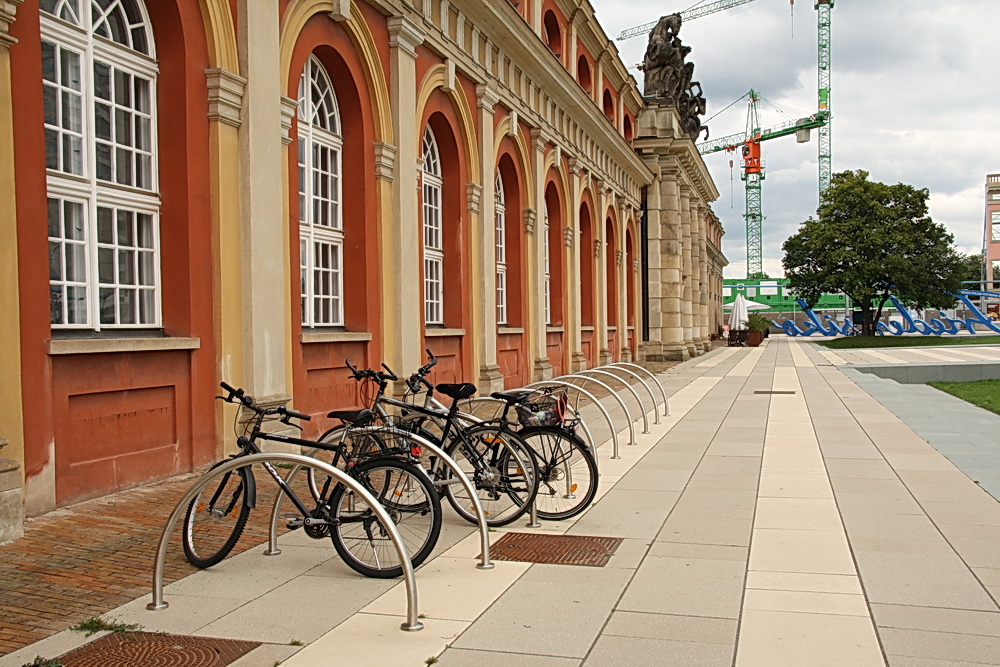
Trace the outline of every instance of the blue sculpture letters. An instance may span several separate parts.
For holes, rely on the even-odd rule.
[[[1000,333],[1000,326],[984,314],[970,301],[969,296],[985,296],[1000,299],[1000,293],[961,290],[956,296],[973,316],[963,319],[948,318],[944,312],[940,312],[940,317],[926,321],[913,318],[904,306],[894,297],[888,297],[902,317],[902,323],[894,321],[876,323],[876,329],[883,334],[898,335],[905,333],[919,333],[924,335],[957,334],[961,326],[967,328],[970,333],[975,333],[974,324],[981,324],[989,330]],[[788,336],[809,336],[815,333],[826,336],[843,335],[850,335],[854,328],[850,317],[846,317],[843,325],[838,324],[832,316],[823,314],[823,321],[810,309],[804,300],[797,300],[807,319],[801,327],[789,319],[781,323],[772,320],[772,325],[782,329]]]

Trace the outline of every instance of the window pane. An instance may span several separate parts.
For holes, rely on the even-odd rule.
[[[117,252],[118,262],[118,284],[123,285],[136,285],[135,277],[134,256],[133,252],[126,250],[121,250]]]
[[[138,255],[139,267],[138,284],[145,286],[155,286],[154,273],[154,254],[145,252]]]
[[[111,136],[111,110],[110,106],[102,103],[95,103],[95,127],[96,137],[110,142]]]
[[[79,54],[64,49],[60,49],[60,83],[64,86],[78,92],[82,91],[80,64],[80,58]]]
[[[59,134],[54,130],[46,128],[45,133],[45,154],[46,168],[51,169],[59,169]]]
[[[98,262],[99,280],[101,284],[114,284],[114,277],[115,273],[114,266],[114,251],[109,248],[100,248],[98,251]]]
[[[71,244],[66,246],[66,278],[71,281],[78,282],[86,282],[86,261],[85,246],[80,244]]]
[[[117,223],[117,243],[121,246],[131,247],[135,245],[133,231],[133,215],[130,211],[119,210],[116,217]]]
[[[65,304],[64,295],[64,288],[60,285],[50,285],[50,322],[53,324],[65,324],[63,310]]]
[[[145,214],[137,214],[138,243],[138,247],[149,249],[154,249],[153,221],[152,216]]]
[[[114,238],[113,213],[112,209],[99,207],[97,211],[97,239],[99,243],[106,244],[114,244]]]
[[[100,295],[100,322],[103,324],[116,324],[116,311],[115,290],[110,288],[101,288],[99,293]]]
[[[116,163],[116,182],[125,185],[133,185],[133,172],[132,167],[131,152],[121,148],[117,148],[115,157]]]
[[[49,264],[50,280],[61,281],[63,276],[62,263],[62,243],[49,241]]]
[[[155,311],[156,302],[155,299],[155,292],[152,290],[141,290],[139,293],[139,324],[150,324],[156,322]]]
[[[67,324],[86,324],[88,319],[87,316],[87,303],[86,288],[73,286],[66,287],[67,311]]]
[[[112,170],[111,147],[107,144],[101,143],[97,143],[95,148],[96,156],[96,175],[99,180],[111,181]]]
[[[41,45],[42,49],[42,70],[43,80],[57,83],[55,59],[55,54],[56,48],[53,44],[43,41]]]
[[[50,198],[47,201],[48,236],[57,238],[61,237],[61,227],[59,219],[60,204],[58,200]]]
[[[136,324],[136,294],[135,290],[129,289],[119,289],[119,315],[121,324]]]
[[[64,238],[76,240],[84,240],[85,236],[85,226],[83,214],[83,205],[77,202],[65,202],[64,207]]]
[[[116,104],[128,107],[132,107],[132,76],[125,72],[116,68],[114,71],[114,95]]]
[[[95,63],[94,68],[94,92],[95,96],[101,99],[111,101],[111,67],[102,63]]]

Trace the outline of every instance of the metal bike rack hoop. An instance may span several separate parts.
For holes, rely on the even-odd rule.
[[[601,370],[605,370],[610,373],[612,371],[619,371],[638,380],[644,387],[649,394],[652,401],[655,424],[660,424],[659,413],[656,399],[649,385],[639,375],[628,369],[612,364],[608,364],[598,368]]]
[[[627,426],[629,431],[629,446],[636,446],[634,434],[634,424],[626,404],[615,390],[606,384],[592,377],[575,373],[562,376],[558,379],[570,378],[582,380],[586,382],[592,382],[608,391],[612,397],[616,400],[623,411],[628,422]]]
[[[312,468],[332,476],[356,493],[370,506],[381,524],[387,531],[399,557],[403,571],[407,596],[406,621],[400,625],[404,631],[418,631],[425,627],[418,617],[417,592],[413,567],[402,539],[390,517],[372,495],[362,486],[343,472],[326,463],[297,454],[275,452],[255,454],[231,459],[212,469],[193,485],[177,504],[168,519],[160,539],[154,566],[152,601],[146,608],[155,611],[169,606],[163,599],[163,578],[165,558],[169,540],[181,516],[196,496],[206,488],[213,479],[238,468],[249,467],[256,463],[289,463]]]
[[[642,371],[655,381],[660,391],[663,401],[664,409],[663,416],[669,416],[668,401],[667,396],[663,387],[656,375],[647,369],[639,365],[628,362],[617,362],[610,364],[610,366],[634,368]]]
[[[602,414],[607,422],[611,431],[613,444],[613,454],[612,459],[620,459],[619,448],[619,443],[617,435],[617,430],[609,413],[600,401],[592,394],[580,386],[558,379],[535,382],[525,386],[524,388],[531,388],[536,386],[553,385],[562,386],[574,389],[589,398]],[[590,439],[595,449],[595,459],[597,459],[596,452],[596,444]],[[594,381],[592,378],[584,378]]]
[[[597,368],[581,370],[576,373],[577,375],[598,374],[607,376],[622,384],[633,396],[636,400],[640,411],[643,422],[643,434],[649,434],[648,420],[646,416],[646,411],[643,405],[640,397],[637,391],[627,382],[621,378],[603,369],[603,367],[597,367]],[[653,411],[656,412],[656,404],[654,398],[653,403]]]
[[[373,433],[387,433],[400,436],[412,441],[436,455],[455,475],[472,499],[474,511],[477,517],[481,536],[481,559],[477,569],[492,569],[496,566],[490,561],[489,529],[484,511],[474,488],[470,481],[452,457],[448,456],[439,446],[417,434],[386,426],[374,426],[354,429],[350,429],[351,433],[360,434]],[[279,490],[272,510],[269,537],[269,547],[265,555],[279,555],[280,551],[277,546],[277,529],[281,502],[285,494]],[[294,466],[285,478],[287,484],[302,466]],[[321,449],[315,448],[304,456],[310,456]]]

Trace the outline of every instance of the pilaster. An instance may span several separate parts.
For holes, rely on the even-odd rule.
[[[529,244],[529,260],[533,265],[535,279],[529,283],[533,288],[534,302],[529,323],[530,350],[533,358],[532,381],[551,380],[553,371],[551,362],[547,355],[547,320],[545,310],[544,276],[545,266],[545,246],[549,237],[546,229],[545,210],[545,170],[547,142],[539,129],[532,129],[530,133],[531,141],[531,175],[527,180],[528,186],[532,188],[537,211],[535,217],[542,218],[534,223],[535,231],[528,240]],[[549,248],[550,253],[560,252],[562,248]]]
[[[693,337],[694,321],[692,301],[692,260],[691,219],[692,215],[691,204],[693,190],[682,182],[680,189],[681,239],[682,293],[682,321],[684,341],[690,356],[696,356],[697,353]]]
[[[0,244],[0,322],[4,322],[3,344],[0,348],[0,436],[0,449],[10,446],[3,454],[14,459],[0,458],[0,544],[23,536],[24,506],[23,496],[24,468],[23,399],[22,395],[19,272],[15,186],[13,102],[11,83],[10,50],[18,41],[9,34],[10,25],[15,21],[17,8],[22,0],[0,0],[0,194],[0,233],[4,241]],[[50,497],[43,500],[48,505]]]
[[[393,368],[415,368],[422,364],[423,321],[423,285],[414,277],[420,274],[414,269],[421,266],[422,240],[419,200],[420,176],[419,164],[422,127],[418,127],[414,113],[417,103],[415,63],[417,46],[423,42],[424,33],[414,22],[403,16],[392,16],[387,21],[389,32],[390,103],[393,132],[396,142],[394,147],[376,147],[377,155],[381,155],[381,172],[390,167],[387,158],[391,152],[392,185],[389,189],[390,207],[382,212],[380,222],[382,253],[382,302],[384,306],[383,335],[385,360]]]

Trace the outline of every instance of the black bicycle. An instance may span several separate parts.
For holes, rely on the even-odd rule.
[[[406,380],[407,392],[406,398],[413,399],[426,388],[427,392],[423,406],[409,400],[398,400],[384,395],[389,383],[399,378],[383,364],[383,371],[359,370],[346,360],[355,380],[377,384],[377,391],[362,390],[377,419],[424,438],[439,446],[454,459],[472,483],[489,525],[493,527],[508,525],[528,511],[538,489],[538,470],[530,449],[505,419],[482,422],[459,413],[458,403],[474,394],[477,388],[469,383],[433,385],[425,377],[438,361],[428,350],[430,361]],[[436,486],[442,489],[449,502],[459,515],[471,523],[478,523],[473,500],[449,468],[432,456],[424,455],[424,465]],[[451,407],[444,406],[433,397],[435,391],[451,399]],[[331,429],[322,439],[337,440],[338,429]],[[390,414],[386,406],[396,407],[400,415]]]
[[[439,497],[425,471],[419,466],[395,456],[369,456],[360,461],[347,446],[340,443],[324,443],[263,431],[263,424],[274,420],[297,429],[290,419],[309,420],[309,416],[282,407],[262,408],[242,390],[220,383],[227,395],[218,399],[242,405],[242,410],[251,413],[237,439],[239,451],[229,459],[260,453],[257,440],[267,440],[333,452],[336,463],[373,496],[389,515],[402,538],[414,566],[423,562],[435,546],[441,529],[441,510]],[[303,501],[268,462],[262,466],[296,508],[298,514],[287,521],[290,528],[301,527],[312,539],[330,538],[337,552],[349,567],[369,577],[390,578],[402,576],[403,569],[389,535],[366,500],[331,476],[320,477],[321,483],[313,491],[309,504]],[[225,473],[217,484],[206,489],[191,502],[184,517],[183,546],[188,562],[200,568],[211,567],[225,558],[239,541],[256,500],[256,483],[251,465]],[[360,410],[340,413],[363,424],[368,418]]]

